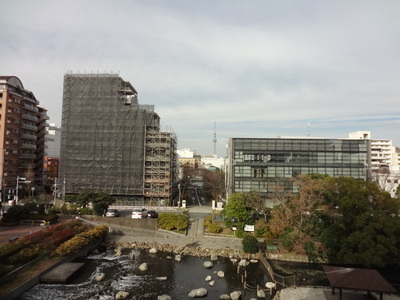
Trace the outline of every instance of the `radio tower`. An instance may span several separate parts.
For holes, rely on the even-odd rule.
[[[216,136],[216,122],[214,122],[214,136],[213,140],[214,146],[214,155],[216,155],[216,145],[217,141]]]

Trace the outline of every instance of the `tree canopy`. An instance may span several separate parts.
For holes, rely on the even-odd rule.
[[[252,218],[246,202],[246,197],[244,193],[235,193],[230,196],[228,201],[224,208],[223,213],[226,219],[226,224],[229,226],[235,223],[241,229],[243,229],[245,224],[248,224],[252,222]]]
[[[296,183],[298,193],[280,197],[279,203],[272,211],[269,226],[273,235],[281,239],[286,247],[295,252],[308,254],[310,260],[315,261],[317,257],[332,262],[348,263],[382,267],[388,263],[400,263],[399,258],[400,234],[399,203],[398,199],[392,199],[388,193],[381,190],[376,184],[357,180],[352,178],[333,178],[325,176],[308,175],[300,177]]]

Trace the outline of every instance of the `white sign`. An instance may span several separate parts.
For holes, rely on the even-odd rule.
[[[249,232],[254,232],[254,225],[245,225],[244,230],[244,231]]]

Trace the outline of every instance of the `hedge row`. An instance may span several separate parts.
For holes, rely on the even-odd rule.
[[[171,231],[176,231],[180,233],[182,233],[186,231],[188,227],[189,223],[189,219],[188,215],[184,214],[168,213],[161,213],[159,214],[158,223],[157,221],[158,228]]]
[[[104,238],[108,233],[108,226],[97,226],[82,233],[76,235],[58,247],[55,251],[56,255],[65,256],[73,253],[77,253],[88,245],[95,240]]]

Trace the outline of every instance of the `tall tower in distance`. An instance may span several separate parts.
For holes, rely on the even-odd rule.
[[[217,141],[216,134],[216,122],[214,122],[214,136],[213,140],[214,146],[214,153],[212,154],[216,155],[216,145]]]

